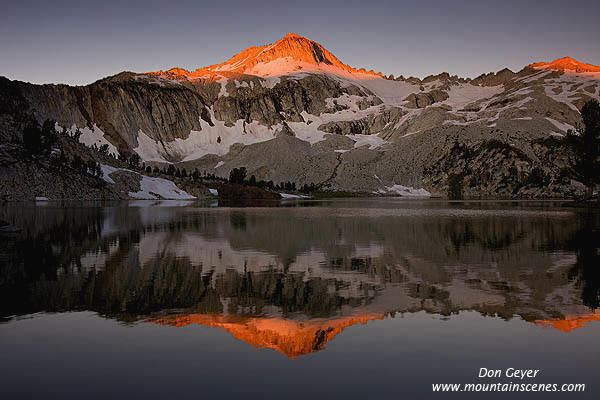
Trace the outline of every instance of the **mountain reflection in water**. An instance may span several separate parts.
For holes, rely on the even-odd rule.
[[[232,208],[203,208],[201,204],[185,203],[134,204],[106,206],[6,206],[0,213],[0,219],[23,228],[22,234],[5,236],[0,241],[0,316],[7,320],[30,313],[87,310],[128,323],[140,321],[173,326],[197,324],[221,328],[255,347],[274,349],[292,358],[323,349],[325,344],[348,327],[400,313],[424,312],[450,316],[466,309],[506,319],[516,318],[568,332],[600,319],[597,311],[600,293],[598,213],[558,207],[549,203],[485,203],[403,202],[384,200],[309,202],[312,207]]]

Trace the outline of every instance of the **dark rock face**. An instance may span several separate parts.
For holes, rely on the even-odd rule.
[[[517,74],[506,68],[501,70],[496,73],[483,74],[474,79],[472,83],[476,85],[491,86],[495,86],[500,84],[504,84],[508,82],[514,78]]]
[[[447,191],[450,177],[457,177],[464,196],[469,198],[478,197],[530,198],[551,197],[566,197],[574,195],[574,188],[570,186],[570,179],[568,168],[572,154],[571,150],[558,140],[538,140],[532,143],[529,154],[505,142],[493,139],[469,144],[457,142],[435,162],[424,170],[424,180],[442,194]]]
[[[411,94],[404,100],[409,102],[405,107],[412,108],[424,108],[433,104],[439,102],[443,101],[449,98],[449,95],[445,92],[441,90],[436,89],[426,93]]]
[[[295,136],[295,134],[294,132],[284,120],[282,123],[282,128],[278,131],[275,133],[275,137],[282,136],[280,135],[291,136]]]
[[[390,123],[398,122],[399,119],[407,113],[399,108],[392,108],[380,114],[373,114],[365,118],[357,120],[341,121],[336,121],[330,122],[320,125],[318,129],[325,132],[341,135],[349,135],[362,134],[369,135],[381,133],[388,127]]]
[[[241,119],[247,122],[257,121],[262,124],[269,126],[277,124],[283,121],[294,122],[305,122],[300,113],[305,112],[314,115],[319,115],[329,110],[325,99],[336,98],[344,94],[362,96],[371,95],[368,91],[355,86],[343,87],[338,82],[323,75],[312,74],[302,79],[290,79],[283,77],[280,82],[272,88],[260,86],[252,88],[243,87],[237,88],[228,85],[228,90],[233,91],[227,96],[221,96],[213,104],[215,117],[219,120],[224,121],[226,126],[232,126],[236,121]]]
[[[137,135],[140,130],[159,141],[171,141],[177,138],[186,138],[191,130],[200,130],[200,118],[212,123],[206,109],[206,104],[200,95],[184,87],[171,86],[165,87],[132,81],[113,82],[109,81],[100,81],[85,87],[73,87],[62,85],[32,85],[18,82],[18,89],[28,101],[28,111],[41,121],[51,118],[61,125],[69,127],[73,124],[81,127],[97,125],[106,135],[108,140],[117,146],[120,152],[127,154],[134,148],[138,146]]]

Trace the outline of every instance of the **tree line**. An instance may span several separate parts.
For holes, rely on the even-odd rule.
[[[100,164],[93,159],[89,159],[85,162],[78,154],[68,158],[63,149],[55,147],[58,141],[58,136],[55,127],[55,121],[48,119],[40,126],[37,121],[31,121],[23,130],[23,147],[27,156],[34,157],[43,157],[48,158],[49,164],[58,169],[70,168],[78,173],[98,178],[102,178],[103,174]],[[78,138],[75,133],[72,138],[78,142]],[[109,149],[106,144],[106,151]]]
[[[252,175],[247,179],[247,171],[246,167],[242,167],[238,168],[234,168],[230,171],[228,183],[249,186],[254,186],[267,189],[276,190],[298,191],[304,193],[310,193],[316,191],[319,186],[313,183],[305,184],[298,188],[295,182],[288,181],[275,184],[272,180],[268,181],[263,180],[257,181],[255,175]]]

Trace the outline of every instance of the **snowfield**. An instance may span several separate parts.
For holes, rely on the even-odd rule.
[[[115,184],[115,182],[110,176],[113,172],[122,171],[133,173],[141,177],[140,184],[140,190],[136,192],[129,192],[128,195],[133,198],[138,199],[150,199],[155,200],[159,199],[176,200],[190,200],[196,198],[178,187],[175,183],[169,180],[161,178],[149,177],[127,169],[121,168],[117,168],[103,164],[100,165],[103,175],[103,180],[110,184]]]
[[[108,153],[118,157],[119,153],[116,147],[104,137],[104,133],[95,123],[91,129],[88,127],[78,127],[74,124],[69,128],[65,128],[66,132],[70,135],[74,134],[78,128],[82,135],[79,138],[79,142],[89,147],[95,146],[99,149],[103,145],[108,145]],[[55,130],[58,132],[62,132],[63,128],[59,123],[55,123]]]
[[[277,133],[283,129],[283,124],[277,124],[270,127],[261,124],[256,121],[249,123],[239,119],[232,127],[227,127],[224,122],[215,118],[213,108],[208,110],[214,126],[210,126],[206,121],[199,119],[201,131],[190,131],[190,135],[184,139],[177,138],[171,142],[160,142],[153,139],[141,130],[138,133],[138,146],[133,150],[145,161],[166,162],[173,157],[186,161],[196,160],[208,154],[224,155],[228,153],[232,145],[238,143],[249,145],[274,139]],[[381,106],[373,106],[361,111],[358,104],[364,97],[343,95],[335,99],[327,99],[328,103],[332,105],[334,100],[350,108],[332,113],[324,113],[318,116],[303,111],[301,115],[306,122],[287,122],[288,126],[293,130],[297,138],[315,144],[325,139],[325,135],[331,135],[317,128],[326,122],[353,120],[363,118],[380,112]],[[371,150],[388,142],[375,135],[347,135],[356,142],[355,147],[368,145]],[[216,169],[223,164],[217,164]]]
[[[131,197],[139,199],[158,199],[160,198],[178,200],[195,199],[195,197],[180,189],[172,181],[161,178],[148,177],[143,175],[140,183],[141,187],[139,192],[130,192],[127,194]]]

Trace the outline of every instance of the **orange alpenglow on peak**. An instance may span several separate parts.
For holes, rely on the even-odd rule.
[[[330,52],[318,43],[294,33],[290,33],[281,39],[274,43],[256,47],[249,47],[223,63],[198,69],[192,72],[179,68],[173,68],[167,71],[166,74],[190,77],[209,77],[217,73],[242,74],[264,77],[285,75],[294,72],[313,72],[317,71],[333,73],[343,75],[349,75],[362,79],[383,77],[381,73],[353,68],[343,63]],[[165,74],[162,70],[149,74]]]
[[[555,60],[551,62],[540,62],[528,65],[530,67],[536,69],[546,69],[559,71],[566,72],[564,71],[570,72],[574,71],[576,73],[596,72],[600,72],[600,66],[597,66],[580,62],[570,57],[564,57]]]
[[[284,36],[284,40],[286,38],[296,38],[309,40],[300,35],[291,32]]]
[[[561,331],[568,333],[574,330],[578,329],[582,327],[587,323],[595,321],[600,322],[600,311],[596,311],[596,312],[588,314],[580,315],[569,315],[562,319],[540,320],[533,321],[536,324],[554,328]]]
[[[324,345],[345,329],[359,323],[365,324],[371,320],[378,320],[386,318],[384,314],[373,314],[339,318],[330,320],[324,319],[314,319],[306,321],[298,321],[278,318],[250,317],[235,315],[207,314],[188,314],[149,319],[148,322],[164,325],[183,327],[194,323],[207,326],[222,328],[231,333],[235,338],[243,341],[257,348],[271,348],[293,359],[297,357],[315,352],[323,349]]]

